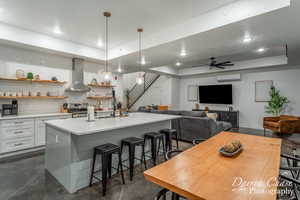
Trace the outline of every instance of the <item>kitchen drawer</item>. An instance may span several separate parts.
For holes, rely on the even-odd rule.
[[[32,137],[25,137],[27,138],[22,138],[11,140],[7,140],[2,142],[2,153],[16,151],[25,149],[30,148],[34,146],[34,138]]]
[[[2,127],[1,129],[3,133],[8,132],[12,130],[19,131],[17,130],[30,129],[34,129],[35,125],[34,127],[34,124],[23,124],[25,125],[15,126],[10,126]]]
[[[3,120],[2,123],[2,128],[9,127],[34,127],[34,120],[32,119],[20,119],[16,120]]]
[[[2,133],[2,139],[6,140],[7,139],[11,139],[23,137],[34,136],[34,128],[15,129],[11,128],[4,128]]]

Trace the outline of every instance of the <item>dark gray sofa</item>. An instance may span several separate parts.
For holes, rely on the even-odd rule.
[[[147,112],[161,114],[180,115],[183,117],[182,118],[175,120],[172,121],[172,128],[177,129],[177,130],[179,134],[179,139],[181,140],[190,142],[195,139],[207,139],[223,131],[227,131],[231,129],[232,127],[231,123],[220,121],[216,121],[212,119],[207,117],[205,112],[199,111],[178,111],[172,110],[164,111],[152,110],[148,110],[143,107],[142,107],[137,111],[142,112]]]

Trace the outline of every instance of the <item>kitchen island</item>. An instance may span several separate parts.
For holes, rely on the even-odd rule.
[[[133,136],[142,138],[145,133],[149,132],[158,131],[162,129],[171,127],[171,121],[181,117],[179,116],[144,113],[130,113],[128,117],[105,118],[96,120],[92,122],[87,122],[85,118],[80,118],[60,120],[53,120],[46,123],[46,143],[45,166],[48,172],[54,176],[70,193],[73,193],[80,189],[88,186],[89,182],[93,152],[93,148],[99,145],[107,143],[113,143],[119,145],[122,139]],[[122,156],[125,161],[129,155],[125,150]],[[96,170],[101,168],[99,159],[97,161]],[[113,165],[116,166],[117,161],[117,157],[113,157]]]

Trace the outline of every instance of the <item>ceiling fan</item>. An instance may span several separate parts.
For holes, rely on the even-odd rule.
[[[198,66],[194,66],[192,67],[208,66],[211,68],[209,69],[217,68],[221,69],[225,69],[226,66],[235,66],[233,65],[235,64],[230,61],[221,62],[217,62],[215,57],[211,57],[210,59],[210,63],[206,64],[196,65]]]
[[[211,70],[213,67],[221,69],[225,69],[226,66],[234,66],[234,64],[230,61],[221,62],[217,62],[215,57],[211,57],[210,60],[211,61],[209,65]]]

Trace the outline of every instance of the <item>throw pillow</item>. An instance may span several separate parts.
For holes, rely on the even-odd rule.
[[[217,113],[207,113],[207,117],[213,119],[215,121],[217,121],[218,115]]]

